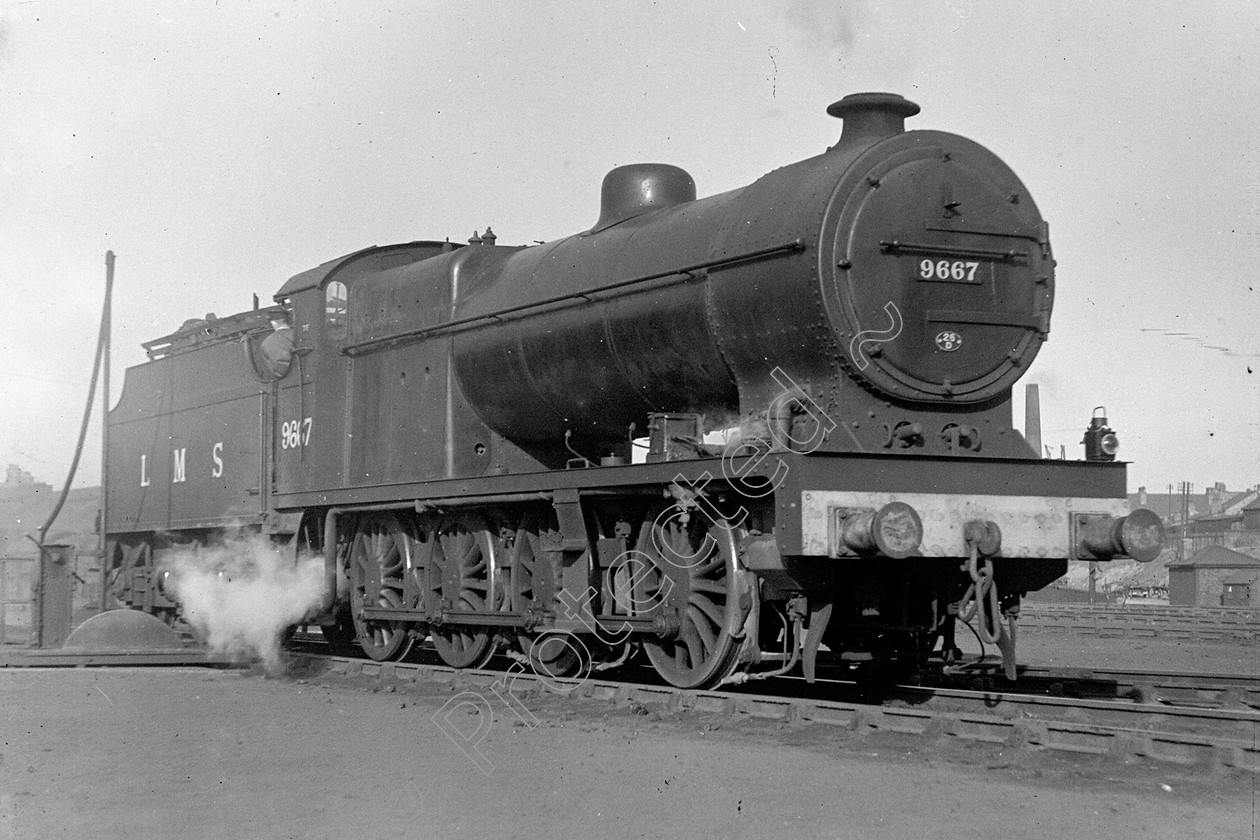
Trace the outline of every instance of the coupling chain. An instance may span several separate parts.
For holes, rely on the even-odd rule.
[[[1005,629],[1002,623],[998,589],[993,577],[993,568],[990,557],[984,556],[982,566],[978,546],[972,542],[966,568],[972,580],[971,584],[960,602],[958,615],[965,623],[971,623],[973,618],[977,618],[978,633],[983,641],[989,644],[1001,644],[1005,635]]]

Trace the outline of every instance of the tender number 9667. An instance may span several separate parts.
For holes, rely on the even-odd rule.
[[[301,420],[287,421],[281,424],[280,437],[282,449],[295,449],[308,445],[311,433],[312,418],[308,417]]]

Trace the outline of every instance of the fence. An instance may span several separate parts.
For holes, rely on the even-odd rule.
[[[0,557],[0,645],[32,645],[35,634],[33,623],[36,614],[33,601],[35,577],[39,571],[36,557]],[[72,610],[72,626],[76,626],[99,610],[100,596],[100,575],[98,559],[94,553],[78,553],[74,558],[71,604]]]
[[[9,644],[30,645],[32,638],[32,621],[33,611],[32,586],[36,565],[35,558],[10,558],[0,558],[0,645]]]
[[[1043,631],[1107,637],[1154,638],[1182,641],[1220,642],[1250,646],[1260,643],[1260,611],[1249,609],[1174,607],[1159,605],[1099,605],[1029,604],[1022,607],[1019,621],[1022,627]]]

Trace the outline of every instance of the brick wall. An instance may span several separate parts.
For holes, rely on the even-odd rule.
[[[1196,606],[1211,607],[1221,607],[1221,597],[1224,591],[1224,580],[1240,578],[1240,570],[1225,568],[1201,568],[1197,570],[1198,580],[1198,587],[1196,601]],[[1242,576],[1248,576],[1244,572]]]

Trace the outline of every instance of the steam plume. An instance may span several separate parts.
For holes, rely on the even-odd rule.
[[[165,560],[164,567],[172,573],[171,584],[185,618],[215,652],[239,659],[259,656],[269,674],[284,670],[279,645],[283,631],[318,608],[323,594],[323,560],[317,556],[300,556],[295,563],[283,557],[264,536],[247,536],[216,546],[181,553]]]
[[[848,53],[854,46],[859,26],[860,3],[837,0],[788,0],[783,4],[775,6],[791,28],[808,41],[827,50],[838,49]]]

